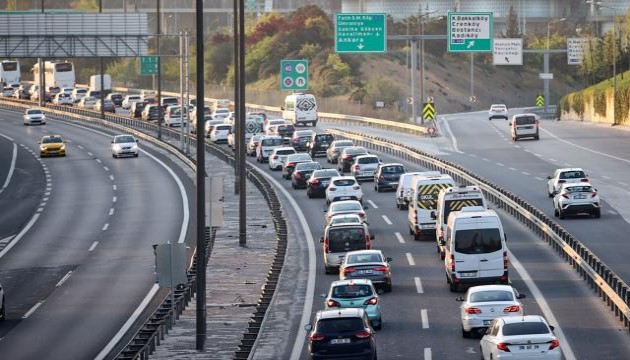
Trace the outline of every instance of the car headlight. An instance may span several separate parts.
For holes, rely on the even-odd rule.
[[[60,150],[65,150],[66,149],[66,145],[64,143],[62,146],[61,144]]]
[[[119,150],[121,149],[121,146],[117,144],[114,144],[113,147],[113,149],[118,151]]]
[[[138,147],[138,145],[134,143],[133,145],[132,143],[132,149],[137,149]]]
[[[40,145],[40,150],[44,151],[48,149],[47,148],[45,145]]]

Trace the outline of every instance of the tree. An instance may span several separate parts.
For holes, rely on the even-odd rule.
[[[401,91],[397,84],[389,78],[383,77],[379,77],[368,82],[365,88],[366,94],[365,99],[368,104],[374,105],[376,101],[383,101],[387,107],[391,107],[401,96]]]
[[[511,4],[509,11],[509,13],[506,25],[505,37],[508,38],[516,38],[521,36],[518,24],[518,16],[512,5]]]

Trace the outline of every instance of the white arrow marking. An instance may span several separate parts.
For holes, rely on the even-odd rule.
[[[360,49],[362,49],[364,46],[361,44],[360,43],[357,47]]]
[[[473,40],[471,41],[470,41],[467,47],[468,48],[470,48],[474,46],[475,41]]]

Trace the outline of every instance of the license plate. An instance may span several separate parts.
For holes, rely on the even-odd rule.
[[[364,176],[373,176],[373,172],[361,172],[361,175]]]
[[[322,182],[323,187],[324,186],[328,186],[329,184],[329,182],[325,181],[326,182]]]
[[[539,345],[520,345],[519,348],[521,350],[535,350],[539,349]]]
[[[369,269],[371,270],[358,270],[357,273],[358,275],[371,274],[373,273],[373,270]]]
[[[584,195],[577,195],[573,197],[576,199],[586,199],[586,196]]]
[[[341,199],[339,200],[347,200],[352,198],[349,196],[343,196],[339,198]]]
[[[467,278],[474,277],[476,276],[476,272],[460,272],[459,275],[462,278]]]
[[[330,344],[346,344],[351,342],[352,341],[348,338],[343,338],[345,339],[331,339]]]
[[[490,320],[483,320],[483,325],[490,325],[492,321]]]

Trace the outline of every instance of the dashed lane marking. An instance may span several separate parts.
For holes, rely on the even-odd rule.
[[[382,215],[383,220],[389,225],[392,225],[393,224],[391,220],[385,215]]]
[[[84,147],[80,145],[77,145],[77,149],[78,148],[82,150],[84,149]]]
[[[105,231],[108,229],[109,225],[107,222],[103,227],[102,230]]]
[[[115,209],[114,208],[110,208],[109,212],[109,216],[112,216],[114,213]]]
[[[117,185],[114,184],[112,187],[114,192],[115,191],[117,190]]]
[[[600,176],[604,179],[608,180],[612,179],[608,176],[604,175]]]
[[[432,353],[431,348],[424,348],[424,360],[431,360],[432,358]]]
[[[483,161],[489,162],[490,160],[486,158],[482,158]]]
[[[406,253],[406,255],[408,262],[410,266],[415,266],[415,262],[411,253]]]
[[[543,181],[544,179],[540,177],[537,176],[534,178],[540,181]]]
[[[32,315],[44,302],[43,300],[34,305],[29,311],[22,316],[22,319],[26,319]]]
[[[499,162],[497,162],[496,165],[499,166],[504,167],[505,165]]]
[[[114,181],[114,177],[115,176],[111,175],[109,177],[111,181]]]
[[[115,202],[117,201],[117,197],[115,195],[112,200],[112,202],[116,203]]]
[[[95,160],[99,163],[101,163],[103,162],[99,159],[97,159]]]
[[[108,172],[109,170],[110,169],[106,166],[104,166],[103,169]]]
[[[421,312],[421,316],[422,328],[424,329],[428,329],[429,327],[428,313],[427,309],[422,309]]]
[[[399,232],[395,232],[395,235],[397,239],[400,242],[398,243],[404,244],[405,242],[404,238],[403,237]]]
[[[509,167],[509,170],[516,171],[517,171],[517,169],[512,167]]]
[[[423,294],[423,289],[420,277],[415,277],[414,280],[416,288],[418,294]]]
[[[93,153],[89,152],[86,153],[90,156],[93,156]]]
[[[89,250],[89,252],[91,252],[97,247],[99,243],[98,241],[94,241],[90,247]]]
[[[378,209],[378,206],[371,200],[367,200],[367,201],[370,205],[371,206],[375,209]]]
[[[523,171],[520,173],[526,176],[529,176],[530,174],[530,173]]]
[[[68,271],[68,273],[54,286],[56,287],[60,287],[71,275],[73,271],[71,270],[72,271]]]

